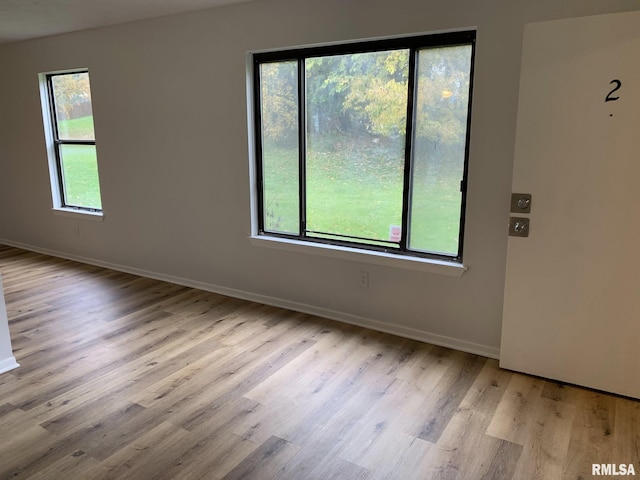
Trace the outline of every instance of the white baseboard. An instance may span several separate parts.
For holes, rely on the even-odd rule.
[[[0,243],[10,246],[47,255],[66,259],[167,282],[241,299],[317,316],[341,322],[432,344],[499,360],[499,348],[471,342],[424,331],[400,325],[392,324],[333,310],[283,299],[235,289],[156,272],[150,271],[56,251],[12,241],[0,239]]]
[[[0,360],[0,374],[2,374],[9,371],[19,367],[19,365],[16,361],[14,357],[10,357],[5,359]]]

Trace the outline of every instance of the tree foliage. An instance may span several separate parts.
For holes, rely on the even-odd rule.
[[[368,133],[384,136],[391,136],[404,135],[406,125],[409,52],[405,49],[387,52],[380,52],[358,55],[363,64],[361,70],[350,78],[350,88],[343,104],[343,110],[353,112],[365,127]]]
[[[470,46],[457,46],[434,49],[425,49],[419,52],[418,63],[418,72],[417,93],[415,106],[416,132],[416,137],[447,145],[455,145],[464,142],[466,128],[469,94]]]
[[[88,73],[78,73],[58,75],[52,77],[53,89],[57,113],[60,120],[73,118],[73,110],[84,104],[90,104],[91,98],[89,79]]]
[[[265,63],[260,66],[261,88],[261,111],[262,137],[267,141],[293,142],[297,139],[298,109],[297,78],[297,61]]]
[[[398,138],[406,133],[410,53],[407,49],[314,57],[305,59],[305,96],[307,131],[316,134],[332,134],[348,132],[374,136]],[[418,54],[414,117],[416,137],[436,143],[451,145],[460,142],[464,137],[468,104],[470,53],[470,46],[422,49]],[[288,140],[298,132],[297,61],[261,64],[262,123],[264,136],[277,141]]]

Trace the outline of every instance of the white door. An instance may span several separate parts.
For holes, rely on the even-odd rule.
[[[532,194],[530,221],[529,238],[509,237],[500,363],[502,367],[629,396],[640,398],[640,11],[528,24],[525,29],[512,192]]]

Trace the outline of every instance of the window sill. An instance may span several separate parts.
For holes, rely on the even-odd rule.
[[[103,212],[94,212],[74,209],[66,208],[53,208],[54,215],[69,217],[79,219],[102,222],[104,217]]]
[[[463,265],[453,262],[416,257],[410,257],[382,252],[370,251],[324,244],[316,244],[294,240],[264,236],[249,236],[249,242],[255,246],[295,252],[359,262],[432,273],[453,277],[460,277],[469,269]]]

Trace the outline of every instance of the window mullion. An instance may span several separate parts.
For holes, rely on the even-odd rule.
[[[400,249],[404,251],[408,250],[408,244],[410,220],[410,203],[412,183],[411,179],[413,158],[413,142],[415,134],[414,129],[414,107],[416,99],[416,94],[415,90],[418,55],[415,47],[410,47],[407,97],[406,128],[405,135],[405,152],[402,215],[402,226],[400,244]]]
[[[471,42],[471,55],[469,77],[469,87],[468,96],[469,100],[467,106],[467,117],[465,143],[464,161],[463,172],[463,177],[461,181],[461,209],[458,239],[458,250],[456,260],[461,261],[464,247],[464,232],[466,213],[468,174],[469,150],[471,130],[471,101],[474,83],[475,51],[476,43],[474,38]]]
[[[53,142],[57,145],[96,145],[96,144],[95,140],[62,140],[58,139]]]
[[[298,143],[299,179],[299,234],[300,238],[306,237],[306,94],[305,71],[305,58],[298,58]]]
[[[262,81],[260,69],[261,65],[258,61],[254,59],[253,71],[254,77],[254,83],[253,87],[254,93],[254,109],[255,121],[254,125],[255,131],[256,150],[257,170],[257,185],[258,195],[257,199],[258,217],[258,232],[265,232],[264,207],[264,191],[263,166],[262,127],[262,98],[261,87]]]
[[[59,193],[62,206],[67,206],[65,190],[62,164],[60,148],[61,142],[59,138],[58,123],[52,77],[53,76],[49,75],[46,78],[49,102],[50,116],[52,127],[56,168],[56,173]]]
[[[50,115],[52,126],[53,137],[55,142],[58,143],[59,141],[58,122],[56,109],[55,104],[55,98],[52,80],[52,76],[48,74],[47,79],[47,86],[49,98],[49,103]]]

